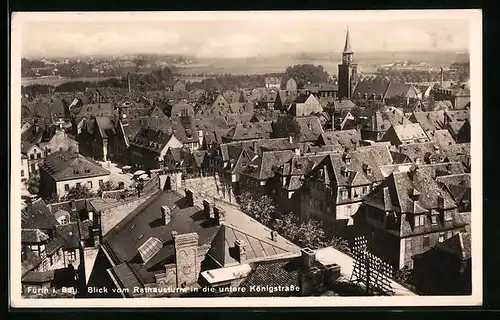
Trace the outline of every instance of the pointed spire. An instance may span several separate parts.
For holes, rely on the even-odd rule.
[[[347,27],[346,33],[346,37],[345,46],[343,52],[344,53],[353,53],[352,49],[351,49],[349,33],[349,28]]]

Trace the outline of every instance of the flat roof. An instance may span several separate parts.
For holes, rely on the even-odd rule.
[[[242,264],[234,266],[204,271],[201,274],[206,281],[210,283],[217,283],[242,278],[247,276],[252,270],[249,264]]]

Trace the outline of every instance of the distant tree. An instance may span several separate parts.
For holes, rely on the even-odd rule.
[[[68,192],[64,198],[65,201],[70,200],[83,199],[92,198],[96,196],[95,193],[90,190],[87,186],[77,185],[71,188],[70,188]]]
[[[308,247],[316,249],[322,246],[325,237],[325,233],[320,222],[312,219],[300,224],[298,229],[297,236],[297,242],[303,247]]]
[[[31,194],[35,194],[35,195],[39,194],[40,182],[40,176],[38,175],[31,175],[27,182],[27,189]]]
[[[298,83],[303,85],[309,81],[314,83],[323,82],[330,82],[331,80],[329,73],[325,71],[321,65],[317,66],[310,64],[299,64],[287,68],[285,74],[285,78],[288,79],[293,77]]]
[[[248,191],[243,191],[237,198],[240,208],[243,212],[259,221],[265,225],[269,225],[276,211],[276,207],[273,199],[266,195],[255,195]]]
[[[107,191],[111,191],[117,189],[116,185],[111,181],[105,181],[100,187],[98,191],[98,196],[101,196],[103,192]]]
[[[283,138],[292,137],[295,139],[299,139],[301,132],[301,128],[299,124],[293,116],[289,115],[285,115],[279,117],[276,122],[272,124],[273,130],[273,138]]]
[[[171,69],[168,67],[164,67],[152,72],[162,80],[168,82],[174,79],[174,75],[172,69]]]

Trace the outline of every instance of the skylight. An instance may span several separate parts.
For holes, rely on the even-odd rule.
[[[140,254],[143,261],[146,262],[150,260],[153,257],[160,251],[163,246],[163,245],[162,241],[157,238],[153,237],[151,237],[142,245],[138,248],[139,254]]]

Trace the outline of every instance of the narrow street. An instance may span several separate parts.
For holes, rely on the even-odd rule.
[[[99,161],[102,167],[111,172],[110,177],[110,179],[113,183],[117,185],[121,182],[123,182],[125,187],[126,187],[130,186],[133,182],[133,174],[131,173],[123,173],[121,167],[117,166],[117,164],[110,162]]]

